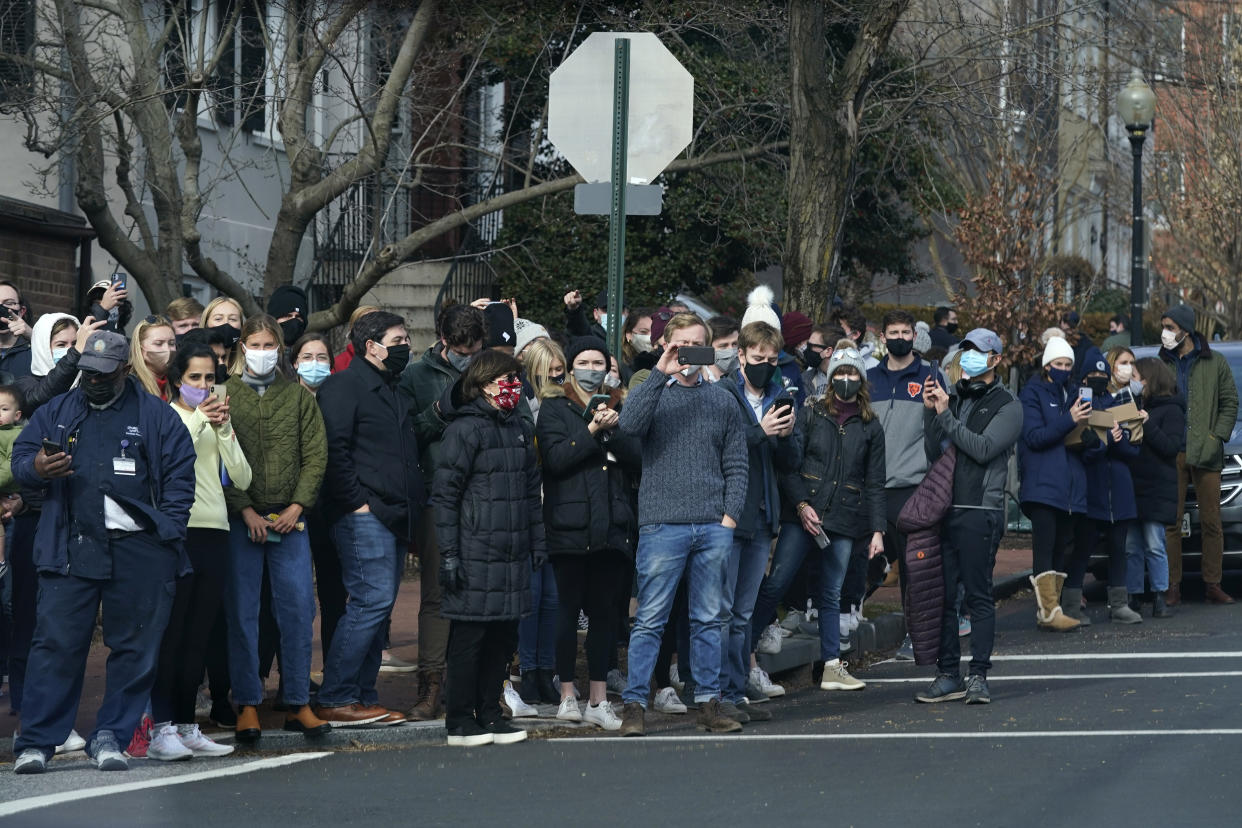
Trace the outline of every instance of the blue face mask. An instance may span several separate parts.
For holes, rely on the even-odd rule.
[[[1072,369],[1066,369],[1048,368],[1049,378],[1054,385],[1064,386],[1069,382],[1072,373]]]
[[[317,388],[327,379],[331,372],[330,368],[327,364],[317,361],[300,363],[297,368],[298,375],[304,381],[306,385],[312,388]]]
[[[55,348],[51,350],[51,354],[53,365],[57,364],[67,353],[69,349],[66,347],[61,347],[59,348]]]
[[[988,355],[978,350],[968,350],[963,352],[959,362],[961,368],[964,375],[973,378],[979,377],[988,371]]]

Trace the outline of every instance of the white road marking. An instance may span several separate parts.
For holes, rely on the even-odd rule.
[[[1118,679],[1159,679],[1215,677],[1235,677],[1242,676],[1242,671],[1193,671],[1189,672],[1112,673],[1062,674],[1027,675],[989,675],[986,679],[990,682],[1017,681],[1044,681]],[[926,683],[930,680],[928,676],[893,678],[871,678],[859,673],[863,680],[870,684]]]
[[[85,799],[154,788],[164,787],[245,774],[318,759],[332,755],[332,752],[310,752],[263,759],[227,767],[175,776],[61,792],[20,799],[0,804],[0,818],[23,812]]]
[[[990,660],[997,661],[1106,660],[1171,659],[1191,659],[1242,658],[1242,651],[1216,651],[1194,652],[1181,651],[1177,652],[1116,653],[1091,653],[1000,655],[992,655]]]
[[[547,741],[563,744],[580,743],[625,743],[639,745],[652,742],[700,742],[707,740],[723,742],[744,741],[826,741],[984,739],[1115,737],[1187,736],[1242,736],[1242,729],[1145,729],[1123,730],[950,732],[807,734],[705,734],[673,736],[648,736],[630,739],[619,737],[554,738]]]

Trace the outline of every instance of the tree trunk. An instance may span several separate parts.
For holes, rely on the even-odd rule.
[[[887,0],[869,5],[855,42],[839,67],[830,67],[825,32],[824,4],[819,0],[790,0],[789,26],[791,91],[789,191],[789,208],[784,277],[784,300],[787,310],[799,309],[814,318],[820,318],[837,293],[842,229],[852,193],[858,148],[858,121],[876,62],[885,50],[898,19],[910,0]]]

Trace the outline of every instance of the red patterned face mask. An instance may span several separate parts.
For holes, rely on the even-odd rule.
[[[519,405],[521,394],[521,380],[509,380],[502,378],[497,381],[499,390],[493,397],[498,409],[505,411],[512,411]]]

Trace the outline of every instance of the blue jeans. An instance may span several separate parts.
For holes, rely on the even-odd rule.
[[[844,536],[828,534],[829,546],[819,551],[821,571],[820,588],[817,603],[819,622],[822,660],[831,661],[839,658],[840,650],[839,614],[841,590],[849,565],[855,539]]]
[[[342,583],[348,596],[344,614],[336,627],[325,663],[323,682],[317,698],[320,705],[331,707],[360,703],[374,706],[377,702],[376,682],[386,638],[388,617],[395,602],[404,568],[405,548],[373,513],[347,513],[332,525],[330,533],[340,558]]]
[[[640,527],[636,561],[638,589],[638,607],[629,642],[629,683],[622,696],[624,703],[637,702],[646,708],[650,694],[650,682],[659,652],[662,635],[682,573],[688,572],[688,595],[691,637],[691,672],[696,685],[695,700],[701,703],[719,696],[721,645],[721,614],[727,565],[733,542],[733,530],[716,523],[706,524],[649,524]]]
[[[280,665],[284,703],[296,708],[309,702],[309,678],[315,609],[308,533],[296,529],[282,536],[281,542],[257,544],[251,541],[244,520],[234,516],[230,521],[229,544],[230,572],[225,593],[228,635],[229,669],[234,703],[240,706],[255,706],[263,702],[264,688],[259,676],[258,639],[260,595],[265,562],[269,573],[273,611],[280,633]]]
[[[734,541],[728,563],[722,609],[721,664],[721,695],[724,700],[736,703],[743,701],[749,671],[751,647],[751,619],[767,563],[772,536],[764,530],[751,539]]]
[[[523,672],[538,669],[554,671],[556,667],[556,638],[559,608],[558,592],[554,570],[549,562],[532,573],[531,581],[532,599],[532,613],[518,623],[518,653],[520,668]]]
[[[1128,531],[1126,541],[1126,591],[1131,594],[1139,594],[1145,591],[1144,573],[1146,564],[1146,572],[1151,588],[1155,592],[1165,592],[1169,586],[1169,568],[1166,550],[1166,534],[1164,525],[1158,522],[1132,521]]]
[[[798,522],[781,523],[780,532],[772,558],[771,570],[761,584],[751,620],[752,627],[751,640],[756,642],[763,631],[775,618],[777,605],[782,599],[797,575],[809,550],[816,548],[811,537]]]

